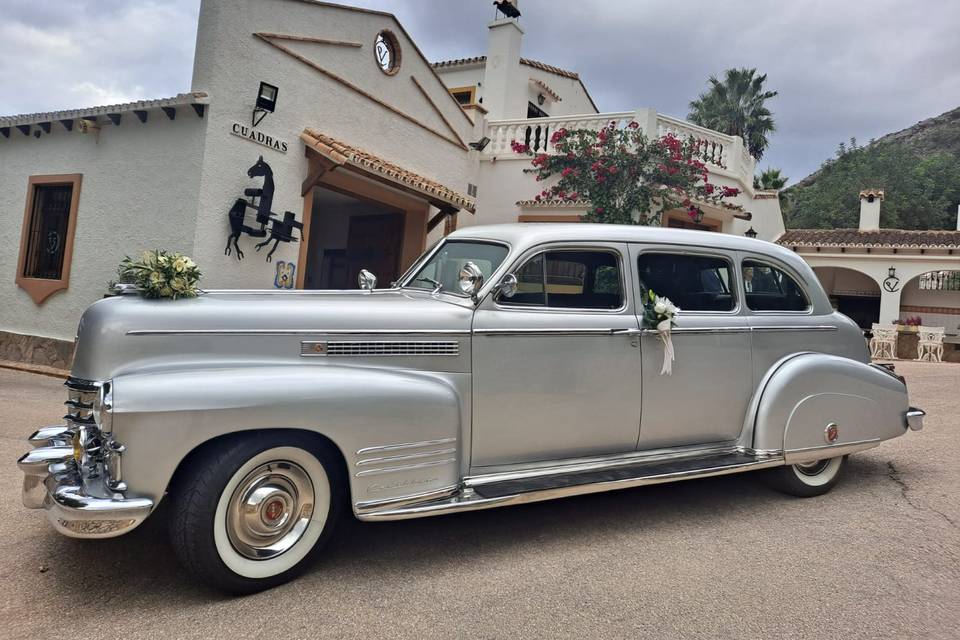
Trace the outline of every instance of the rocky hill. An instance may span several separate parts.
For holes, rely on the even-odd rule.
[[[822,228],[853,227],[857,225],[859,205],[856,195],[862,188],[872,187],[885,189],[887,198],[881,210],[881,225],[890,228],[917,229],[956,229],[957,204],[960,200],[960,107],[872,141],[864,147],[854,143],[840,146],[836,157],[828,160],[815,172],[789,188],[783,194],[785,224],[789,228]]]

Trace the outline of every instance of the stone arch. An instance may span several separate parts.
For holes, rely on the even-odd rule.
[[[925,326],[943,326],[948,334],[960,334],[960,270],[940,269],[931,270],[917,268],[912,271],[921,271],[903,282],[901,289],[900,306],[900,317],[919,317]]]
[[[829,297],[835,309],[851,318],[863,329],[869,329],[872,324],[880,321],[881,301],[883,294],[881,285],[873,274],[849,266],[829,265],[813,266],[814,271]]]

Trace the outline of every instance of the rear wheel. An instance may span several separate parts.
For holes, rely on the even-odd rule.
[[[306,435],[266,432],[234,439],[208,448],[191,459],[179,477],[172,495],[171,537],[175,551],[188,571],[211,586],[233,593],[252,593],[284,583],[302,573],[316,556],[329,536],[339,511],[337,465],[336,458]]]
[[[803,463],[788,465],[767,470],[764,475],[765,482],[773,488],[784,493],[800,497],[811,497],[821,495],[829,491],[838,482],[846,457],[842,456]]]

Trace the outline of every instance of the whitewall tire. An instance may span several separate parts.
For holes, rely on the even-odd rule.
[[[764,478],[770,486],[782,492],[800,497],[811,497],[824,494],[834,487],[839,479],[846,460],[845,455],[806,463],[788,465],[771,469],[765,472]]]
[[[171,538],[176,552],[187,569],[208,584],[231,593],[251,593],[286,582],[303,571],[328,538],[338,514],[340,484],[336,456],[305,434],[257,432],[245,437],[239,436],[206,448],[190,458],[172,490]]]

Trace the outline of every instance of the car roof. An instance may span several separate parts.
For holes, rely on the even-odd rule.
[[[732,250],[748,251],[770,255],[793,262],[794,252],[770,242],[724,233],[668,228],[651,226],[578,223],[515,223],[511,224],[483,225],[463,227],[448,235],[448,239],[479,239],[504,241],[516,247],[525,247],[548,242],[561,241],[585,241],[634,242],[684,245]]]

